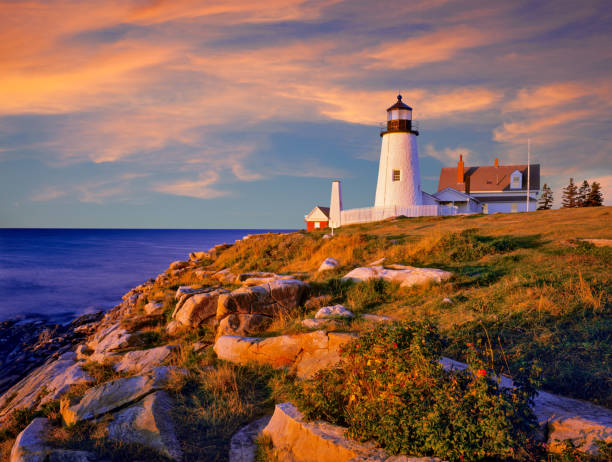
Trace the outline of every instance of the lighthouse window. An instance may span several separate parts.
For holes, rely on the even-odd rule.
[[[392,173],[392,181],[400,181],[400,170],[393,170]]]

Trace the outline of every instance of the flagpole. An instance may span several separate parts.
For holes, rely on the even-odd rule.
[[[529,212],[529,208],[530,190],[530,140],[528,137],[528,159],[527,180],[527,185],[526,206],[526,211]]]

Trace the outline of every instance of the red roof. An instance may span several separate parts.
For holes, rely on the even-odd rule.
[[[441,169],[438,187],[438,191],[450,187],[462,192],[470,193],[489,192],[514,191],[526,190],[527,186],[527,164],[522,165],[478,166],[464,168],[464,183],[457,183],[457,167]],[[531,164],[530,173],[530,190],[540,190],[540,164]],[[521,189],[510,189],[510,178],[512,173],[517,170],[522,173],[522,182]]]

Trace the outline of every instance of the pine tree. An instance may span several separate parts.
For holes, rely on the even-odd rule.
[[[563,189],[562,208],[573,208],[577,206],[576,202],[577,194],[577,188],[574,183],[573,178],[570,178],[569,183],[567,187]]]
[[[578,193],[576,201],[576,206],[579,207],[584,207],[588,206],[587,203],[591,190],[591,188],[589,184],[586,180],[584,180],[578,191]]]
[[[586,200],[586,207],[603,206],[603,196],[601,192],[601,188],[599,183],[594,181],[590,188],[590,192]]]
[[[537,210],[547,210],[552,208],[553,200],[553,193],[551,188],[546,184],[544,184],[541,197],[540,197]]]

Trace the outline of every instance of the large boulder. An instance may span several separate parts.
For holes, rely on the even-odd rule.
[[[321,264],[318,269],[318,272],[320,272],[332,270],[338,267],[339,263],[337,260],[331,257],[327,257]]]
[[[354,314],[350,310],[346,309],[343,305],[338,304],[336,305],[323,307],[316,312],[315,317],[316,319],[331,318],[353,318]]]
[[[360,443],[343,437],[347,428],[332,425],[323,421],[308,422],[292,403],[276,404],[274,413],[269,423],[262,431],[263,435],[269,436],[281,460],[293,460],[297,462],[341,462],[356,461],[387,462],[404,460],[409,461],[433,462],[441,459],[426,457],[401,459],[396,456],[391,457],[382,449],[370,442]]]
[[[158,316],[164,313],[164,306],[162,302],[158,301],[153,301],[148,303],[144,306],[144,310],[147,315],[154,316]]]
[[[145,350],[135,350],[124,354],[119,361],[114,364],[114,369],[118,372],[134,372],[141,374],[149,372],[162,364],[177,347],[176,345],[165,345]]]
[[[103,361],[116,350],[129,346],[129,342],[132,334],[120,326],[120,323],[115,323],[98,331],[91,340],[87,343],[87,347],[93,351],[90,360],[99,362]]]
[[[407,287],[415,285],[425,284],[431,282],[439,283],[450,278],[453,274],[443,270],[432,268],[421,268],[399,265],[390,265],[387,267],[379,266],[359,267],[346,274],[342,279],[357,282],[361,282],[373,279],[382,279],[391,282],[395,282],[399,283],[401,287]]]
[[[157,391],[147,396],[142,400],[114,414],[113,419],[108,425],[108,438],[124,443],[137,443],[154,449],[167,457],[177,460],[182,460],[182,452],[175,433],[171,413],[173,403],[171,398],[163,391]]]
[[[58,449],[52,447],[49,442],[51,436],[52,426],[50,421],[46,418],[36,418],[18,435],[11,451],[10,462],[94,462],[98,460],[93,453],[81,451]]]
[[[170,377],[172,368],[166,367],[157,367],[148,375],[120,378],[88,389],[80,399],[70,400],[63,397],[60,403],[60,411],[66,425],[71,425],[79,421],[92,419],[141,399],[147,395],[160,389],[166,384]]]
[[[40,405],[59,398],[68,390],[71,385],[94,381],[82,368],[81,363],[75,362],[75,353],[65,353],[56,360],[49,362],[38,368],[8,390],[0,399],[0,421],[15,409],[24,408],[30,408],[36,405]],[[46,394],[40,394],[44,390]]]
[[[176,309],[173,315],[173,319],[177,321],[180,325],[190,327],[196,327],[206,322],[213,322],[217,313],[218,301],[220,296],[229,292],[224,289],[217,289],[212,291],[203,293],[197,293],[188,297],[184,303]]]
[[[320,369],[332,366],[340,360],[339,351],[342,345],[356,337],[352,334],[317,331],[310,333],[280,336],[267,338],[245,337],[227,335],[219,337],[215,343],[214,349],[219,358],[240,364],[252,362],[268,364],[278,368],[289,368],[295,371],[298,377],[303,378],[311,377]]]
[[[612,410],[598,406],[588,402],[564,397],[540,391],[534,400],[534,411],[540,425],[547,429],[549,449],[554,452],[562,450],[564,441],[569,439],[578,446],[580,450],[595,455],[598,451],[597,441],[601,440],[609,444],[612,443]]]
[[[217,330],[217,337],[224,335],[250,336],[263,331],[269,327],[273,320],[271,317],[257,314],[232,314],[220,320]]]
[[[268,424],[272,416],[265,416],[249,424],[242,428],[232,436],[230,443],[229,462],[255,462],[257,445],[256,447],[256,440],[260,433]]]
[[[15,442],[11,451],[10,462],[44,462],[49,453],[49,449],[47,441],[51,426],[50,421],[46,418],[35,418],[17,437]]]
[[[219,299],[216,317],[217,322],[233,313],[244,314],[259,314],[272,317],[276,316],[282,312],[287,312],[295,308],[300,305],[308,288],[308,284],[302,281],[295,279],[277,279],[261,285],[242,287],[227,294],[222,294]]]

